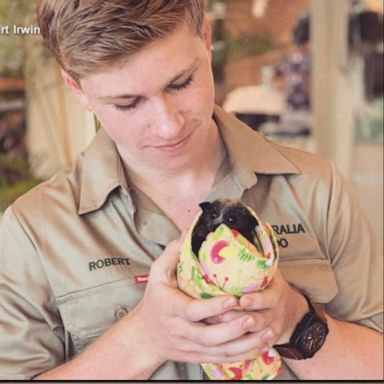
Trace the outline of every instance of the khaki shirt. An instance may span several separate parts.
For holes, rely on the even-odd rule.
[[[78,159],[74,167],[60,172],[19,199],[5,212],[0,228],[0,345],[0,379],[27,379],[61,364],[81,351],[127,313],[141,300],[145,287],[139,276],[148,274],[152,263],[161,253],[166,244],[179,236],[179,231],[150,199],[129,185],[124,175],[122,163],[111,139],[101,129],[90,146]],[[338,319],[360,323],[377,330],[382,330],[382,259],[375,249],[365,217],[339,174],[329,162],[317,156],[272,143],[217,107],[215,117],[228,153],[227,161],[222,166],[207,200],[223,197],[240,198],[273,226],[279,237],[281,256],[280,267],[286,279],[316,302],[323,303],[327,312]],[[202,379],[200,366],[168,362],[153,374],[152,379]],[[281,379],[296,379],[286,366]]]

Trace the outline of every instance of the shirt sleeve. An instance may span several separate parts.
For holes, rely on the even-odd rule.
[[[64,334],[59,313],[55,305],[55,301],[37,252],[31,240],[9,207],[1,220],[0,227],[0,258],[1,262],[0,279],[0,380],[22,380],[29,379],[60,364],[64,359]]]
[[[359,323],[381,332],[383,328],[383,263],[382,252],[372,233],[370,226],[365,216],[359,201],[341,175],[336,169],[332,166],[332,183],[327,215],[327,224],[326,241],[333,270],[335,274],[338,287],[338,294],[327,306],[329,313],[338,318],[348,321]]]

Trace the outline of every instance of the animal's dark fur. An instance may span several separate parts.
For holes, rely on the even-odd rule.
[[[197,255],[202,243],[203,243],[210,232],[214,232],[217,227],[221,224],[225,224],[230,228],[236,230],[251,242],[254,243],[255,228],[258,223],[248,210],[240,200],[220,199],[211,203],[209,202],[204,202],[200,204],[203,212],[198,220],[192,233],[192,239],[191,244],[193,252]]]

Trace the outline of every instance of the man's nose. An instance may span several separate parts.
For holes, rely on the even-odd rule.
[[[154,116],[153,122],[156,133],[160,136],[164,138],[170,138],[177,137],[182,128],[184,124],[184,119],[183,115],[180,111],[177,106],[174,102],[171,97],[164,97],[154,102]]]

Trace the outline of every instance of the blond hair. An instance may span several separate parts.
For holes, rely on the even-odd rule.
[[[64,70],[77,80],[89,74],[118,64],[124,59],[136,53],[152,42],[162,39],[173,32],[182,22],[186,22],[195,32],[201,36],[204,16],[205,0],[40,0],[37,9],[37,19],[44,41]]]

